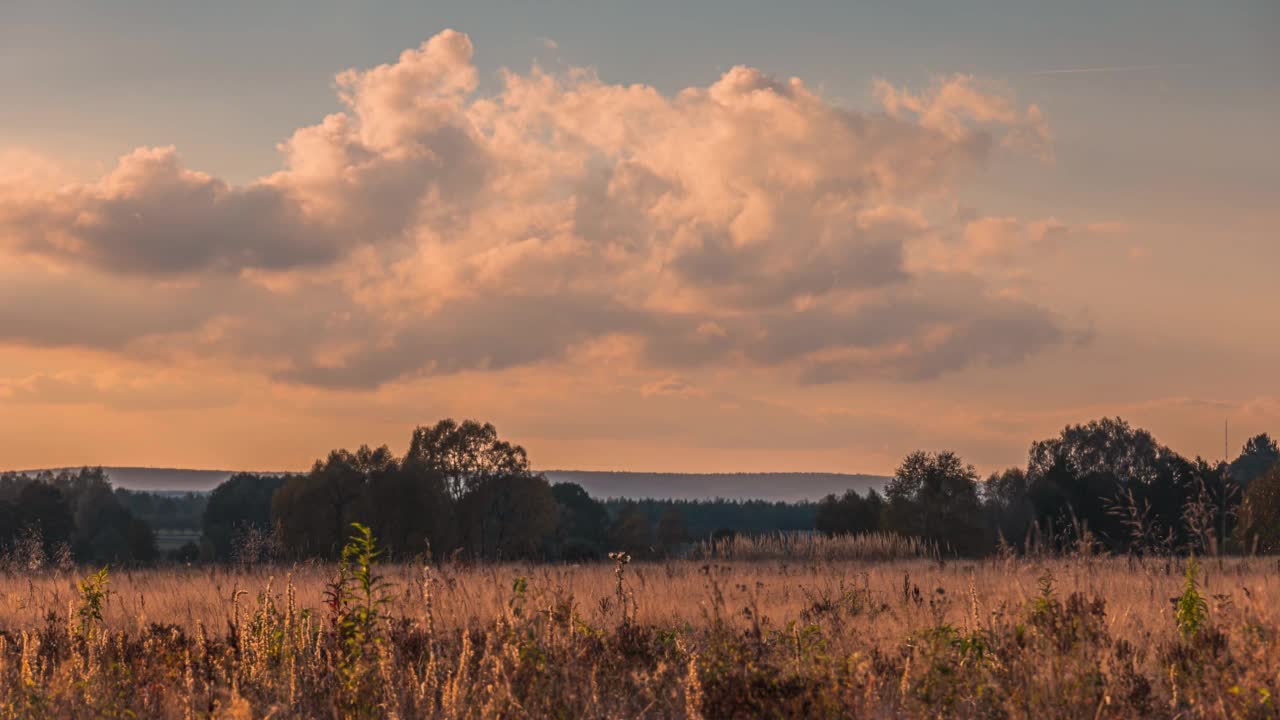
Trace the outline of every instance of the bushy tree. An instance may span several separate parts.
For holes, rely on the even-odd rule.
[[[1280,446],[1265,432],[1249,439],[1243,447],[1240,455],[1230,464],[1229,473],[1231,478],[1243,488],[1247,488],[1255,478],[1260,477],[1273,467],[1280,463]]]
[[[46,553],[52,553],[59,546],[65,544],[69,546],[75,526],[70,505],[62,491],[47,482],[31,481],[22,488],[14,505],[13,517],[17,519],[13,535],[23,531],[38,531],[45,546]]]
[[[1162,552],[1185,546],[1189,539],[1183,519],[1185,507],[1198,496],[1200,481],[1196,465],[1155,440],[1149,432],[1129,425],[1124,420],[1107,418],[1065,428],[1058,437],[1032,444],[1028,469],[1029,494],[1039,526],[1057,542],[1068,544],[1090,538],[1115,551]]]
[[[677,507],[669,507],[659,519],[655,529],[657,545],[664,555],[670,555],[674,553],[689,540],[689,533],[683,510]]]
[[[1240,518],[1237,530],[1238,543],[1245,552],[1255,551],[1265,554],[1280,554],[1280,466],[1273,466],[1270,470],[1253,480],[1246,492],[1240,511]]]
[[[489,477],[471,486],[458,502],[458,514],[466,546],[476,558],[505,560],[537,557],[542,554],[545,540],[551,537],[557,527],[559,509],[550,486],[543,477],[530,474]]]
[[[1003,471],[991,474],[980,488],[980,494],[987,522],[995,537],[1015,546],[1023,544],[1036,515],[1030,499],[1027,473],[1022,468],[1008,468]]]
[[[873,487],[864,498],[854,490],[850,489],[840,496],[832,494],[825,497],[818,503],[815,519],[815,529],[828,535],[868,533],[878,531],[881,527],[885,504],[883,498]]]
[[[611,551],[625,552],[635,557],[649,557],[653,552],[653,523],[640,505],[634,502],[627,502],[620,506],[612,520],[608,534]]]
[[[391,556],[406,559],[419,556],[439,557],[456,546],[457,525],[454,500],[449,496],[444,477],[436,470],[406,461],[393,471],[381,474],[371,480],[360,499],[363,509],[360,513],[381,539]]]
[[[457,499],[493,478],[505,476],[510,477],[530,474],[527,454],[522,447],[499,439],[496,429],[492,424],[468,420],[459,423],[451,419],[445,419],[430,427],[419,427],[414,430],[405,460],[407,464],[437,472],[442,475],[452,496]]]
[[[210,494],[199,492],[190,492],[179,494],[132,490],[117,487],[113,489],[117,499],[134,517],[144,521],[154,529],[166,529],[201,530],[204,524],[204,514]]]
[[[524,449],[500,439],[492,425],[469,421],[442,420],[434,426],[416,428],[405,456],[399,459],[386,448],[333,451],[325,460],[317,461],[309,473],[290,479],[277,491],[272,502],[272,518],[284,549],[296,556],[334,556],[343,541],[346,528],[354,521],[370,527],[392,552],[408,558],[429,551],[436,557],[460,549],[477,558],[511,558],[547,555],[560,518],[559,503],[545,479],[531,472]]]
[[[553,555],[566,560],[577,561],[602,558],[608,550],[603,547],[609,526],[609,517],[604,505],[590,496],[581,486],[575,483],[558,483],[551,487],[552,494],[558,505],[558,524],[555,534]]]
[[[158,556],[154,533],[148,524],[135,516],[120,501],[102,468],[83,468],[77,471],[42,472],[33,477],[9,472],[0,477],[0,544],[9,545],[18,537],[40,537],[46,555],[53,555],[63,548],[69,548],[77,561],[88,563],[149,563]]]
[[[323,461],[317,460],[310,473],[289,479],[275,494],[272,501],[272,519],[278,533],[278,538],[284,549],[294,555],[335,557],[346,540],[346,530],[352,522],[368,522],[375,509],[367,502],[360,502],[372,484],[383,481],[398,470],[399,462],[385,445],[376,449],[363,446],[354,453],[344,450],[335,450]]]
[[[203,543],[212,559],[227,560],[233,558],[237,537],[248,531],[264,533],[272,532],[271,504],[273,496],[286,482],[286,477],[248,473],[238,473],[219,485],[210,493],[203,515]]]
[[[51,483],[67,500],[71,510],[73,528],[70,539],[72,551],[77,561],[98,564],[128,562],[150,562],[158,556],[154,535],[150,527],[136,518],[120,503],[103,468],[84,468],[77,472],[66,472],[37,481]]]
[[[1193,491],[1183,507],[1182,522],[1186,538],[1183,549],[1188,552],[1201,555],[1220,552],[1227,548],[1234,532],[1239,513],[1239,507],[1244,495],[1242,488],[1231,476],[1229,466],[1222,462],[1211,464],[1198,456],[1192,465],[1193,479]]]
[[[933,453],[919,451],[908,455],[886,487],[885,528],[899,534],[918,537],[936,543],[943,549],[962,554],[977,554],[986,547],[986,533],[982,522],[977,487],[978,477],[975,468],[964,463],[955,453],[948,451]]]

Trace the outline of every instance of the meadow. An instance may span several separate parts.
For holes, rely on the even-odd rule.
[[[621,555],[606,563],[575,565],[380,565],[371,544],[352,543],[341,564],[175,567],[97,573],[86,568],[7,574],[0,578],[0,712],[5,717],[320,718],[334,717],[729,718],[757,717],[1275,718],[1280,661],[1280,562],[1273,558],[1228,558],[994,557],[980,561],[940,561],[925,548],[903,544],[894,559],[883,537],[854,541],[736,541],[736,548],[701,549],[696,558],[636,563]]]

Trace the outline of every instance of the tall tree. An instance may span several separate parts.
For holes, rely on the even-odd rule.
[[[684,512],[678,507],[671,506],[664,511],[656,526],[656,538],[658,546],[665,555],[670,555],[689,540],[689,532]]]
[[[981,487],[980,494],[988,524],[1000,539],[1008,543],[1018,545],[1024,542],[1035,517],[1035,511],[1030,499],[1027,473],[1020,468],[1009,468],[1003,471],[991,474]]]
[[[70,544],[75,527],[70,504],[61,490],[49,483],[40,481],[30,481],[22,488],[15,505],[18,530],[34,530],[39,532],[47,553],[53,552],[61,544]]]
[[[653,523],[638,503],[628,501],[623,503],[618,509],[609,529],[610,551],[624,551],[638,557],[651,555],[653,543]]]
[[[908,455],[886,487],[886,529],[905,535],[919,537],[936,543],[942,548],[962,554],[980,553],[984,548],[986,541],[977,489],[978,475],[973,467],[964,463],[955,453],[948,451],[933,453],[919,451]]]
[[[519,473],[519,475],[490,477],[473,486],[458,502],[458,512],[467,546],[479,558],[505,560],[535,557],[542,553],[544,541],[552,535],[558,524],[558,506],[546,480],[540,476]]]
[[[603,504],[591,497],[582,486],[575,483],[557,483],[550,488],[559,508],[559,522],[556,533],[557,554],[565,560],[583,560],[601,557],[609,522],[608,514]]]
[[[502,476],[512,477],[531,474],[526,452],[522,447],[499,439],[495,427],[491,424],[468,420],[458,423],[451,419],[445,419],[430,427],[415,428],[404,463],[441,473],[452,496],[458,498],[490,479]]]
[[[1092,473],[1110,473],[1126,484],[1153,484],[1159,476],[1162,459],[1174,453],[1167,448],[1159,444],[1147,430],[1132,427],[1121,418],[1104,418],[1083,424],[1067,426],[1058,437],[1036,442],[1031,447],[1028,468],[1028,480],[1033,483],[1060,463],[1075,476],[1083,476]]]
[[[1249,439],[1244,445],[1240,454],[1229,466],[1230,477],[1243,488],[1247,488],[1254,479],[1261,476],[1280,462],[1280,446],[1265,432]]]
[[[1267,554],[1280,553],[1280,465],[1274,465],[1270,470],[1253,480],[1246,493],[1241,509],[1239,524],[1237,530],[1238,543],[1245,552],[1256,550],[1260,553]]]
[[[873,488],[868,493],[865,498],[852,489],[839,496],[832,494],[825,497],[819,502],[815,517],[815,529],[828,535],[868,533],[880,530],[885,503],[881,495]]]
[[[1122,419],[1107,418],[1068,427],[1057,437],[1032,444],[1028,469],[1029,494],[1042,527],[1054,527],[1058,541],[1078,539],[1084,529],[1113,550],[1162,551],[1181,546],[1188,540],[1182,513],[1199,490],[1195,465],[1159,442],[1147,431],[1132,427]]]
[[[127,508],[122,505],[115,494],[105,471],[100,468],[83,468],[77,472],[64,472],[52,477],[51,482],[66,497],[71,509],[74,528],[71,535],[71,549],[78,561],[91,563],[124,562],[128,561],[148,562],[156,556],[154,534],[146,524],[136,520]]]
[[[431,557],[441,557],[457,546],[455,504],[447,489],[443,475],[438,471],[422,465],[405,461],[394,471],[375,475],[366,487],[359,501],[363,509],[358,513],[364,516],[384,545],[395,556],[406,559],[430,553]]]
[[[213,558],[220,560],[231,559],[238,536],[248,532],[268,533],[272,531],[271,506],[273,495],[286,483],[286,478],[281,476],[238,473],[216,487],[209,496],[203,515],[203,542]]]
[[[334,556],[346,541],[349,524],[358,520],[369,525],[376,510],[363,500],[370,484],[381,481],[389,475],[398,471],[399,462],[386,446],[373,449],[363,446],[353,453],[346,450],[335,450],[323,461],[317,460],[308,474],[291,478],[275,493],[272,503],[272,520],[278,532],[278,538],[286,551],[296,555],[313,555]]]

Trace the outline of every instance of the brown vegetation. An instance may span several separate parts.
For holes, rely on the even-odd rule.
[[[1280,658],[1280,567],[1273,558],[1208,560],[1188,578],[1183,560],[1111,558],[857,561],[820,559],[756,561],[722,560],[584,565],[372,566],[372,547],[355,548],[342,567],[320,564],[232,569],[215,567],[115,572],[106,581],[63,573],[0,578],[0,715],[7,717],[539,717],[1274,717]]]

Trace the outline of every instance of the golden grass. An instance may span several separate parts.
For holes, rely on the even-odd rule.
[[[702,623],[713,580],[719,583],[728,605],[739,605],[750,599],[772,618],[794,618],[817,597],[866,588],[874,599],[890,602],[901,594],[904,577],[922,590],[954,600],[942,611],[941,620],[954,623],[964,620],[971,588],[983,606],[1023,605],[1038,593],[1038,577],[1051,570],[1058,594],[1078,593],[1105,598],[1113,628],[1124,634],[1172,633],[1170,598],[1177,595],[1183,582],[1181,561],[1158,559],[1142,563],[1101,557],[1093,560],[1001,561],[899,561],[890,563],[820,562],[674,561],[628,565],[626,584],[636,596],[640,623]],[[107,628],[138,631],[151,623],[173,624],[185,629],[223,626],[232,614],[232,593],[245,592],[252,599],[268,587],[280,602],[287,582],[293,584],[298,607],[320,609],[325,587],[335,571],[331,565],[306,563],[250,569],[218,566],[153,570],[120,570],[111,574],[110,596],[104,615]],[[534,596],[552,591],[576,597],[590,619],[601,620],[597,601],[614,596],[614,565],[604,563],[568,566],[528,565],[441,566],[432,569],[435,622],[446,629],[487,625],[504,614],[516,578],[525,577]],[[31,628],[43,623],[49,611],[63,612],[77,601],[77,573],[53,573],[39,576],[0,575],[0,629]],[[1249,605],[1266,621],[1280,626],[1280,561],[1263,558],[1203,562],[1203,584],[1208,595],[1224,594]],[[397,565],[379,568],[393,586],[388,609],[395,616],[424,621],[422,585],[425,567]],[[890,624],[879,618],[875,627],[898,633],[912,618],[895,616]]]
[[[918,538],[879,532],[851,535],[828,536],[812,531],[784,531],[752,536],[737,536],[719,540],[699,542],[694,549],[694,556],[705,560],[773,561],[824,562],[845,561],[875,561],[925,559],[936,559],[939,553],[931,544]]]
[[[144,717],[211,717],[236,711],[247,717],[373,716],[644,717],[828,714],[853,716],[1130,717],[1139,712],[1161,717],[1276,717],[1272,694],[1280,691],[1280,562],[1266,558],[1205,560],[1201,580],[1212,626],[1189,643],[1178,635],[1171,600],[1183,590],[1182,561],[1103,558],[872,562],[822,559],[812,551],[793,561],[689,560],[625,565],[620,593],[616,565],[389,566],[379,569],[392,586],[383,612],[391,619],[358,686],[366,705],[344,703],[340,657],[326,624],[325,587],[335,571],[333,565],[306,564],[252,568],[180,568],[113,572],[102,624],[86,639],[67,629],[80,601],[73,574],[0,577],[0,707],[15,716],[98,716],[105,706],[127,707]],[[164,647],[173,672],[147,667],[164,653],[129,653],[130,641]],[[1044,612],[1044,580],[1051,578],[1055,608]],[[1106,604],[1100,615],[1086,603],[1096,598]]]

